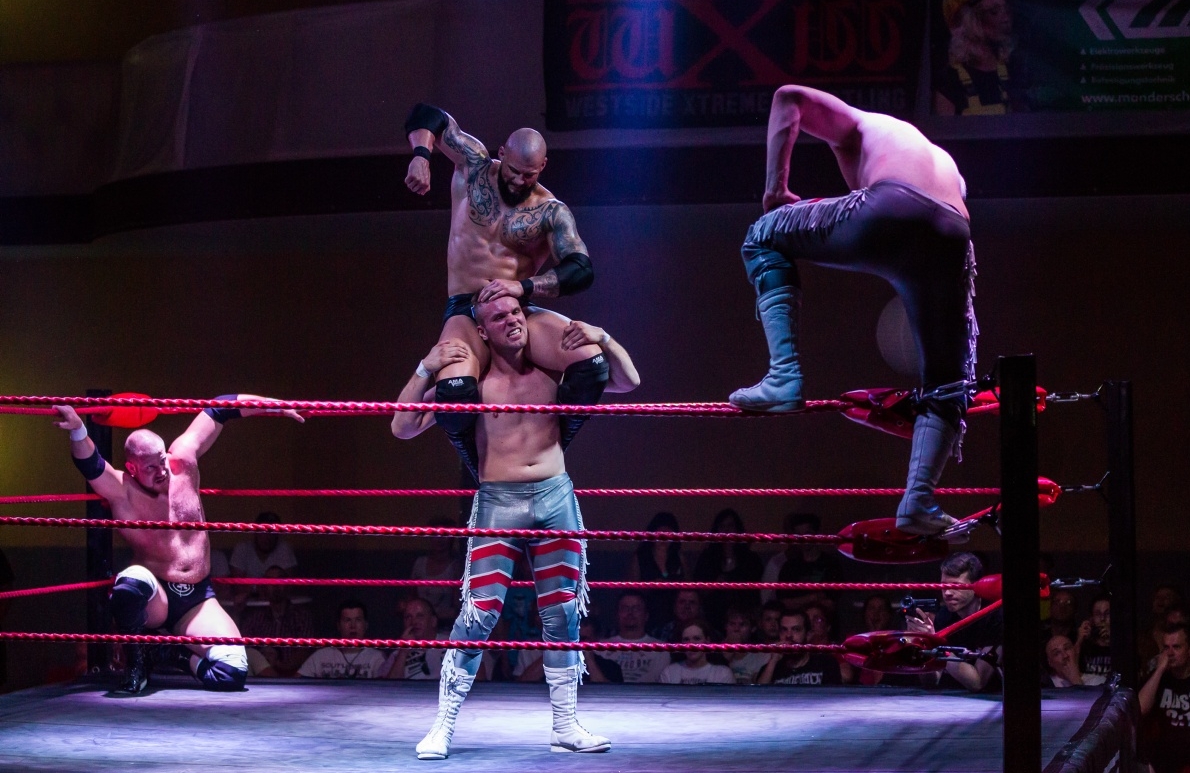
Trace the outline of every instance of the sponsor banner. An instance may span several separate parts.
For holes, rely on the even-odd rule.
[[[943,0],[933,8],[931,47],[932,108],[935,114],[977,115],[1010,112],[1087,112],[1190,109],[1190,3],[1180,0]]]
[[[545,4],[544,56],[548,129],[732,126],[766,123],[774,89],[792,81],[831,92],[857,107],[908,117],[914,112],[927,7],[919,0],[552,0]]]

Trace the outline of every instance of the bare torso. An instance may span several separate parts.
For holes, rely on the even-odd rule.
[[[194,584],[210,573],[210,547],[207,533],[200,531],[121,529],[120,534],[133,550],[133,563],[144,566],[157,576],[169,582]],[[197,467],[170,456],[171,477],[168,494],[155,494],[143,488],[128,474],[123,474],[124,497],[110,502],[115,521],[139,521],[204,522],[204,514],[199,493],[199,472]]]
[[[850,187],[854,189],[869,187],[880,181],[893,180],[909,184],[948,204],[965,217],[969,217],[963,198],[962,181],[956,165],[950,155],[933,144],[912,125],[886,115],[858,112],[858,144],[832,145],[841,171]]]
[[[456,166],[451,185],[452,205],[450,236],[447,249],[448,295],[476,292],[493,279],[523,280],[533,276],[542,270],[550,259],[550,250],[545,222],[554,208],[561,205],[548,190],[538,185],[528,199],[515,207],[510,207],[501,200],[497,186],[497,177],[500,161],[494,159],[470,169]]]
[[[560,443],[560,428],[558,416],[551,414],[528,414],[501,413],[480,415],[476,437],[479,456],[481,481],[523,482],[541,481],[565,472],[564,456]],[[495,404],[549,404],[555,401],[557,394],[557,378],[549,372],[530,365],[525,371],[513,374],[493,366],[479,383],[481,402]]]

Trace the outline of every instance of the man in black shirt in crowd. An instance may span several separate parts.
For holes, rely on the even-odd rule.
[[[962,687],[972,692],[999,692],[1002,688],[1002,681],[999,671],[1003,640],[1003,615],[999,608],[947,636],[947,644],[981,652],[982,656],[975,663],[959,662],[948,662],[943,672],[925,675],[926,679],[937,678],[939,686],[946,688]],[[947,589],[942,592],[943,607],[935,616],[918,609],[906,616],[907,631],[933,633],[974,614],[983,607],[983,601],[970,590]],[[941,566],[941,583],[973,583],[982,577],[984,572],[981,561],[972,553],[956,553],[944,560]]]
[[[1142,687],[1138,696],[1142,715],[1155,726],[1155,737],[1147,750],[1148,760],[1156,773],[1179,773],[1190,767],[1190,637],[1186,623],[1177,623],[1166,627],[1163,639],[1163,648],[1157,659],[1156,668]]]
[[[803,685],[807,686],[842,685],[842,679],[838,662],[830,655],[820,652],[788,653],[773,653],[768,663],[762,670],[757,680],[759,684]],[[808,630],[806,613],[799,611],[785,613],[780,619],[780,644],[805,644]]]

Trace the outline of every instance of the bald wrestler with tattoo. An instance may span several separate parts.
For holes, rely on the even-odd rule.
[[[214,444],[227,420],[273,412],[304,422],[294,410],[205,408],[167,449],[161,437],[146,429],[135,430],[125,440],[125,471],[119,471],[103,459],[74,408],[55,405],[60,418],[54,425],[70,433],[72,460],[94,490],[109,503],[113,519],[120,521],[204,522],[204,511],[200,497],[198,459]],[[119,533],[132,549],[132,564],[115,577],[109,606],[119,634],[139,634],[163,628],[173,635],[224,637],[240,637],[237,626],[219,604],[210,581],[210,546],[207,531],[120,529]],[[193,645],[188,652],[180,648],[163,648],[157,651],[196,677],[205,689],[220,691],[242,690],[247,674],[247,659],[243,645]],[[148,686],[151,665],[143,645],[124,644],[125,677],[115,693],[129,695],[141,694]],[[224,395],[221,400],[263,400],[251,395]]]
[[[514,130],[493,159],[479,140],[461,130],[453,117],[437,107],[420,103],[413,108],[404,127],[414,153],[405,182],[411,191],[423,195],[430,190],[429,158],[436,148],[455,165],[451,186],[452,211],[447,253],[447,303],[440,342],[461,340],[473,356],[462,362],[450,364],[436,375],[435,398],[438,402],[478,402],[478,379],[488,366],[489,351],[479,336],[471,310],[473,293],[482,304],[505,296],[524,301],[555,298],[586,290],[594,280],[592,265],[570,209],[537,182],[547,162],[545,139],[531,127]],[[556,401],[571,405],[597,403],[608,381],[607,363],[598,346],[588,345],[570,349],[561,346],[569,319],[535,306],[524,307],[533,345],[528,357],[540,367],[563,374]],[[473,474],[477,473],[477,459],[458,426],[460,414],[445,414],[439,422]],[[562,448],[567,446],[586,417],[572,416],[563,421]]]

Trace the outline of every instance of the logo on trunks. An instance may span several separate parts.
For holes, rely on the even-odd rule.
[[[459,387],[463,385],[463,380],[460,378],[448,379],[448,385],[452,387]]]
[[[191,594],[194,590],[194,585],[182,583],[171,583],[167,583],[170,589],[177,595],[181,597],[185,597]]]

